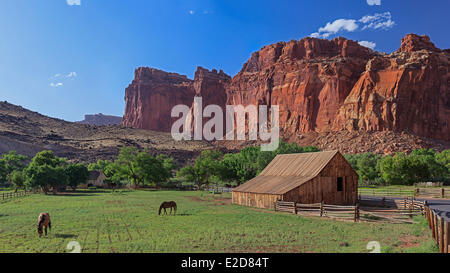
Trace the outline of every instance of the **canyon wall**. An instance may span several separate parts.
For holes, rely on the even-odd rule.
[[[266,46],[259,51],[252,54],[239,73],[232,78],[221,71],[210,71],[200,67],[196,70],[194,81],[180,75],[149,68],[138,68],[133,81],[127,89],[125,94],[126,108],[122,124],[124,126],[169,132],[173,121],[170,117],[171,108],[177,104],[192,105],[194,96],[203,96],[203,106],[210,104],[226,105],[231,104],[280,105],[280,129],[284,138],[294,137],[306,132],[353,131],[404,131],[421,136],[450,141],[450,83],[449,79],[450,55],[449,50],[441,50],[435,47],[428,37],[410,34],[403,38],[399,50],[390,54],[382,54],[360,45],[356,42],[342,38],[327,40],[306,37],[298,41],[282,42]]]

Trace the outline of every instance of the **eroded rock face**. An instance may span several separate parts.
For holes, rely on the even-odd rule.
[[[334,131],[345,129],[355,131],[407,131],[421,136],[445,140],[450,140],[450,109],[449,54],[436,50],[433,44],[429,42],[429,38],[415,35],[409,35],[402,40],[402,45],[398,51],[386,56],[376,56],[369,61],[365,71],[353,88],[340,109],[333,126]]]
[[[338,109],[343,102],[365,68],[367,61],[376,54],[369,49],[361,46],[356,42],[340,38],[329,41],[312,38],[306,38],[299,41],[291,41],[287,43],[279,43],[265,47],[252,55],[241,71],[233,79],[228,89],[228,104],[280,105],[280,126],[285,136],[301,132],[316,131],[329,131]]]
[[[171,111],[173,107],[179,104],[190,105],[195,94],[192,81],[185,76],[174,73],[169,73],[159,70],[151,68],[138,68],[135,72],[135,78],[131,84],[126,88],[125,95],[125,99],[126,105],[122,123],[123,126],[128,127],[145,129],[159,131],[169,132],[174,120],[171,116]]]
[[[311,38],[305,38],[298,41],[282,42],[266,46],[259,51],[252,54],[239,73],[231,79],[225,73],[198,68],[193,81],[183,76],[148,68],[139,68],[136,72],[136,78],[126,91],[126,108],[123,125],[133,127],[164,131],[171,131],[170,109],[177,104],[192,105],[194,96],[203,96],[203,106],[211,104],[223,105],[227,104],[238,105],[279,105],[282,137],[292,139],[304,132],[353,131],[406,131],[421,136],[450,141],[449,122],[450,124],[449,51],[437,49],[427,36],[410,34],[403,38],[400,50],[388,55],[379,53],[361,46],[357,42],[341,38],[326,40]]]

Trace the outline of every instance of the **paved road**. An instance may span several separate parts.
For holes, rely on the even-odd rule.
[[[427,198],[429,199],[421,198],[417,198],[417,200],[422,201],[428,200],[427,201],[431,209],[433,209],[439,216],[444,217],[449,221],[450,221],[450,199],[437,199]],[[362,196],[363,201],[364,200],[380,200],[384,197],[378,196]],[[387,202],[389,202],[389,200],[401,200],[405,198],[397,197],[386,197]]]

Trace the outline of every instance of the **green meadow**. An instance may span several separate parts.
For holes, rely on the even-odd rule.
[[[430,232],[423,217],[416,217],[418,224],[358,223],[337,221],[315,217],[307,217],[261,209],[240,206],[231,204],[231,193],[215,194],[202,191],[155,191],[145,190],[131,191],[123,190],[114,192],[107,190],[91,191],[87,190],[55,195],[32,194],[0,203],[0,252],[21,252],[42,253],[71,252],[67,248],[68,243],[72,241],[78,242],[82,253],[165,252],[363,252],[370,252],[366,247],[369,241],[379,241],[382,252],[439,252],[431,237]],[[47,236],[38,237],[36,227],[38,214],[42,212],[49,212],[52,222],[52,229]],[[176,216],[158,216],[158,208],[162,201],[177,201],[178,209]]]

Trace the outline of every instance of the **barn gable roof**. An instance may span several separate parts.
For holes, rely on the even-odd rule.
[[[328,151],[308,153],[289,154],[277,155],[267,167],[262,171],[260,175],[237,187],[232,191],[243,192],[275,194],[283,194],[291,190],[316,177],[339,151],[335,150],[333,151]]]

